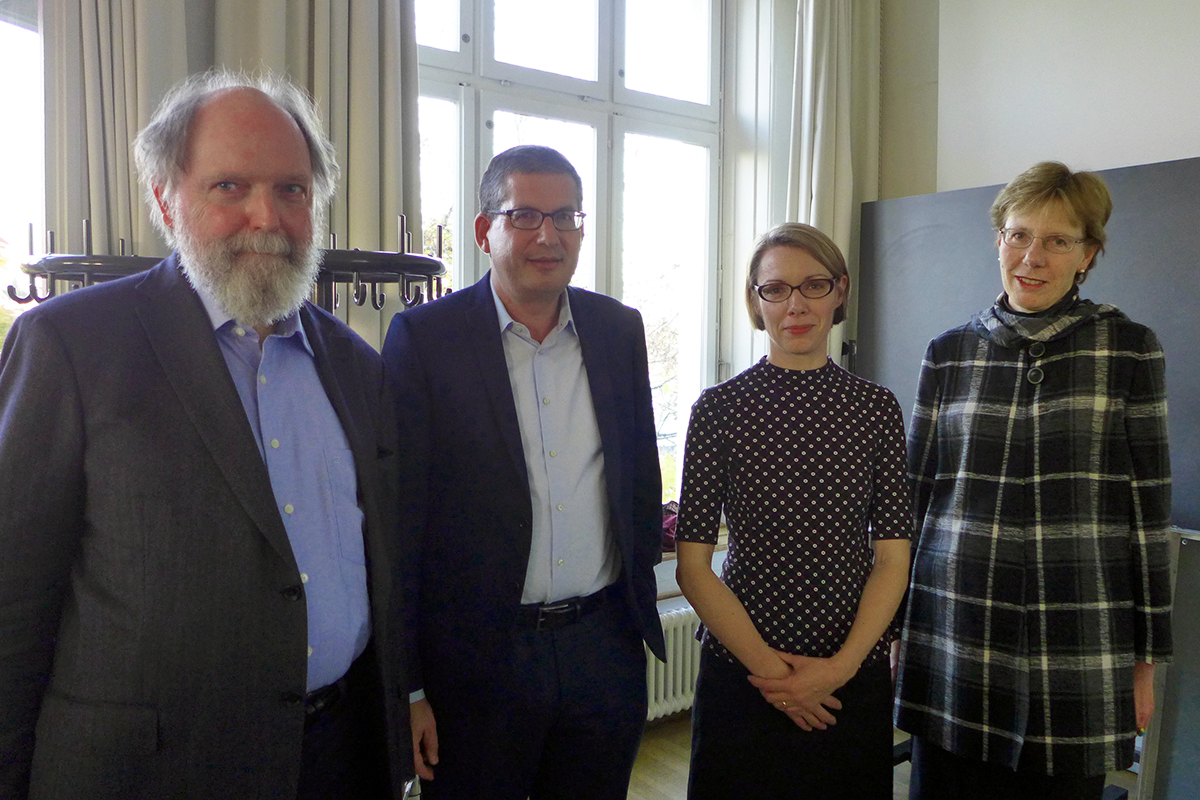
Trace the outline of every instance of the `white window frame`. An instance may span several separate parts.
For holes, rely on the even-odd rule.
[[[429,46],[418,46],[418,59],[422,69],[426,65],[470,75],[474,72],[474,54],[477,49],[475,45],[477,26],[475,16],[475,0],[457,0],[459,8],[459,50],[449,51]],[[442,0],[443,3],[452,3],[456,0]],[[467,37],[467,41],[463,42],[463,37]]]
[[[674,114],[686,118],[695,118],[714,123],[719,121],[721,112],[720,67],[722,60],[721,35],[722,5],[719,0],[709,0],[709,51],[711,64],[709,86],[709,103],[705,105],[651,94],[626,88],[624,79],[626,43],[625,31],[626,23],[625,11],[626,3],[619,3],[616,12],[617,17],[615,25],[621,34],[613,37],[615,62],[613,96],[615,103]],[[640,0],[647,3],[653,0]]]
[[[613,70],[613,48],[605,45],[614,41],[613,8],[614,0],[597,0],[597,80],[591,81],[510,64],[495,60],[494,37],[485,35],[479,40],[480,74],[484,77],[521,86],[534,87],[601,101],[609,96]],[[494,2],[490,0],[479,0],[480,31],[494,30]],[[545,6],[531,4],[528,12],[532,14],[552,13],[553,5]]]
[[[449,79],[432,75],[421,75],[419,91],[421,96],[447,100],[456,103],[462,123],[459,138],[459,169],[457,192],[457,205],[454,223],[456,236],[453,280],[456,287],[462,288],[463,264],[476,258],[478,249],[474,243],[473,219],[477,186],[470,185],[476,172],[477,150],[466,135],[467,131],[474,130],[477,117],[477,107],[472,93],[468,87]],[[410,228],[423,229],[423,219],[410,223]]]
[[[703,105],[626,89],[620,73],[625,51],[625,3],[646,0],[598,0],[597,81],[587,81],[495,61],[493,38],[482,33],[494,27],[494,0],[459,0],[461,34],[470,37],[456,53],[425,47],[419,49],[421,94],[459,100],[462,116],[462,179],[454,285],[464,287],[480,279],[490,266],[486,257],[473,243],[478,183],[491,151],[492,133],[486,124],[497,109],[591,125],[597,132],[595,208],[588,208],[585,229],[596,245],[594,287],[597,292],[621,298],[621,197],[617,188],[622,176],[622,141],[627,131],[703,145],[709,149],[709,210],[705,220],[683,220],[662,235],[706,235],[709,267],[704,278],[702,382],[710,386],[717,378],[720,337],[722,283],[719,211],[722,206],[722,72],[725,62],[722,34],[727,4],[738,0],[709,0],[710,104]],[[546,13],[546,9],[531,8],[531,13]]]
[[[719,329],[721,289],[719,279],[719,232],[717,222],[720,180],[720,137],[717,133],[697,131],[629,117],[613,117],[613,133],[612,184],[621,179],[624,171],[624,149],[622,145],[626,132],[669,139],[706,147],[708,151],[708,213],[701,220],[683,219],[666,223],[644,223],[662,225],[664,236],[684,236],[707,235],[708,239],[705,250],[709,267],[704,277],[703,306],[701,317],[703,336],[701,355],[703,386],[710,386],[715,382]],[[615,224],[611,226],[611,252],[623,253],[623,226]],[[620,297],[622,293],[621,272],[614,267],[610,281],[613,296]],[[623,194],[616,191],[613,207],[613,220],[623,220]]]

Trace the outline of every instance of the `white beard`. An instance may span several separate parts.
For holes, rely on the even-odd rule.
[[[311,292],[320,268],[321,253],[313,244],[313,236],[306,242],[294,242],[282,233],[238,233],[224,239],[202,239],[192,234],[189,223],[178,227],[175,237],[183,272],[193,287],[215,299],[237,323],[251,327],[268,326],[285,318],[300,308]]]

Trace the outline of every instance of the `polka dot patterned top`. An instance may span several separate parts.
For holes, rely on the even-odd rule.
[[[721,579],[741,601],[768,646],[785,652],[815,657],[834,656],[847,636],[873,563],[872,539],[910,537],[911,519],[905,469],[905,445],[902,415],[894,395],[885,388],[859,378],[831,363],[812,371],[786,370],[764,360],[729,381],[705,391],[693,406],[687,437],[677,534],[678,540],[716,544],[722,509],[729,525],[728,552]],[[733,661],[734,657],[714,638],[703,631],[704,646]],[[886,657],[891,628],[868,657],[867,663]]]

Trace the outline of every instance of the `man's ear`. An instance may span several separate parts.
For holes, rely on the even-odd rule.
[[[153,189],[153,193],[165,226],[169,229],[174,229],[173,219],[166,198],[166,194],[164,188],[156,185]]]
[[[487,234],[491,228],[492,220],[486,215],[481,213],[476,216],[474,223],[475,233],[475,240],[478,246],[486,253],[490,255],[490,245],[487,238]]]

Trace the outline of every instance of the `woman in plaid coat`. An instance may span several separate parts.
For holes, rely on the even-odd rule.
[[[1131,321],[1115,307],[1079,299],[1079,289],[1102,249],[1112,201],[1100,176],[1045,162],[1030,169],[1004,188],[992,207],[1004,292],[990,309],[931,341],[924,359],[908,442],[916,522],[912,576],[897,684],[896,725],[915,735],[911,798],[1100,798],[1106,772],[1131,765],[1136,735],[1153,713],[1153,667],[1171,655],[1168,532],[1170,491],[1163,353],[1152,330]]]

